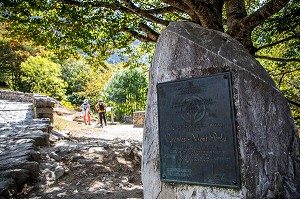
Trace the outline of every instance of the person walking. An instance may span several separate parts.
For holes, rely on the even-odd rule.
[[[84,102],[80,107],[82,108],[83,120],[83,121],[85,124],[85,125],[89,124],[87,125],[91,125],[90,120],[91,122],[90,113],[90,104],[88,103],[88,99],[85,99]]]
[[[104,103],[102,99],[100,99],[98,103],[95,106],[96,109],[98,113],[98,115],[100,122],[100,126],[103,127],[103,124],[102,119],[104,122],[105,126],[107,125],[106,118],[106,109],[107,105]]]

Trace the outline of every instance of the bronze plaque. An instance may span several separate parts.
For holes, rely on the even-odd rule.
[[[159,135],[160,159],[160,167],[161,181],[166,182],[176,182],[227,187],[234,188],[240,188],[240,175],[237,152],[237,147],[233,106],[231,80],[231,72],[225,72],[220,74],[190,79],[160,83],[157,85],[158,103]]]

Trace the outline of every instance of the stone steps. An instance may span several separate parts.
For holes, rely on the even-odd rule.
[[[32,103],[24,102],[15,102],[4,100],[0,100],[0,198],[11,198],[23,187],[25,183],[35,180],[39,177],[40,170],[39,167],[40,153],[37,147],[49,145],[49,132],[51,129],[50,119],[33,119],[33,107]]]
[[[33,105],[32,103],[22,102],[14,102],[6,100],[1,100],[0,107],[0,123],[15,122],[23,123],[27,123],[33,119]]]

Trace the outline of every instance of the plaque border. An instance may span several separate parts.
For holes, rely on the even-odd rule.
[[[233,93],[232,84],[232,75],[230,71],[226,72],[225,72],[208,75],[195,77],[191,78],[185,78],[178,80],[173,80],[159,83],[158,82],[156,86],[157,96],[157,101],[158,121],[158,125],[159,147],[160,169],[160,178],[161,182],[170,183],[184,183],[194,185],[212,186],[228,188],[240,189],[241,187],[241,175],[240,170],[241,170],[239,162],[240,162],[240,158],[238,154],[238,148],[239,148],[237,140],[237,135],[235,113]],[[228,89],[230,101],[230,104],[229,104],[231,116],[230,115],[232,129],[234,149],[235,161],[236,171],[236,179],[237,181],[230,184],[208,183],[201,182],[197,182],[181,180],[181,181],[177,180],[167,179],[163,176],[162,171],[162,163],[161,165],[162,157],[161,150],[162,150],[160,138],[161,138],[160,121],[160,112],[158,94],[158,87],[165,84],[177,83],[178,82],[188,81],[196,79],[200,79],[209,77],[213,77],[214,76],[223,76],[228,79]]]

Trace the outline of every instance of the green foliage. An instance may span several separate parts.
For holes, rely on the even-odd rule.
[[[61,78],[61,69],[60,65],[53,62],[46,58],[39,56],[31,57],[26,61],[21,64],[21,72],[20,79],[21,83],[19,89],[20,91],[24,92],[28,92],[44,94],[51,97],[61,100],[65,98],[65,91],[66,84]]]
[[[121,49],[122,54],[129,58],[125,65],[130,68],[145,68],[146,63],[150,60],[154,47],[153,43],[143,43],[138,47],[130,44],[137,39],[141,41],[155,42],[162,29],[171,21],[191,20],[205,27],[206,20],[217,24],[218,30],[226,32],[245,45],[243,36],[247,42],[251,35],[253,44],[259,49],[256,55],[261,63],[269,72],[287,99],[293,102],[292,108],[295,119],[299,118],[299,101],[300,25],[300,14],[299,0],[292,0],[285,6],[285,1],[253,0],[238,1],[237,3],[244,3],[247,13],[243,13],[241,6],[235,6],[233,2],[230,7],[223,6],[223,13],[212,13],[219,7],[215,6],[218,2],[232,3],[225,1],[213,1],[211,7],[193,0],[189,2],[190,6],[184,1],[172,1],[146,0],[114,1],[109,0],[85,1],[56,1],[42,0],[38,1],[26,0],[19,1],[13,0],[5,0],[0,3],[0,20],[3,26],[9,31],[4,34],[17,39],[13,40],[2,39],[2,29],[0,36],[0,71],[9,71],[0,77],[0,81],[9,82],[15,90],[23,87],[20,82],[20,64],[25,61],[31,56],[36,56],[39,52],[33,52],[31,46],[21,42],[17,44],[12,41],[26,41],[30,39],[37,45],[43,45],[59,54],[59,59],[65,59],[72,55],[78,57],[78,51],[89,55],[87,63],[76,60],[70,60],[63,62],[63,72],[62,77],[68,84],[66,90],[69,100],[75,104],[80,104],[85,97],[95,103],[102,94],[103,86],[111,75],[112,70],[103,61],[117,49]],[[114,103],[123,104],[122,107],[127,107],[127,95],[119,95],[119,97],[112,97]],[[129,104],[127,108],[119,108],[120,114],[129,113]],[[123,88],[121,87],[116,89],[116,93],[120,93]],[[261,16],[249,16],[258,12]],[[218,17],[224,19],[218,22]],[[230,13],[234,20],[230,20]],[[298,125],[300,124],[300,119],[297,119]],[[275,8],[281,8],[280,12]]]
[[[69,58],[62,63],[62,78],[68,85],[67,89],[66,94],[69,95],[75,92],[83,91],[84,87],[91,77],[92,71],[87,63],[83,60],[77,60],[73,58]]]
[[[63,78],[67,81],[68,85],[68,92],[67,100],[73,104],[78,106],[82,104],[84,99],[88,98],[91,105],[95,105],[98,101],[101,96],[102,91],[106,82],[108,81],[112,74],[112,72],[116,68],[106,63],[99,63],[98,61],[94,62],[90,60],[87,62],[83,60],[70,59],[63,63]]]
[[[145,68],[149,67],[149,63],[151,63],[151,60],[154,53],[155,47],[156,46],[152,43],[145,43],[137,42],[137,41],[133,43],[122,49],[118,51],[120,53],[121,57],[121,58],[124,62],[125,60],[127,61],[123,63],[125,64],[125,67],[133,68],[137,68],[141,67],[147,69]]]
[[[32,38],[35,43],[45,46],[49,49],[63,53],[67,52],[75,54],[79,50],[89,54],[97,53],[97,56],[102,57],[106,57],[113,53],[116,46],[123,47],[134,40],[130,35],[122,31],[123,28],[130,19],[123,15],[117,15],[115,11],[108,8],[99,9],[91,4],[84,6],[69,5],[66,3],[55,1],[48,1],[44,0],[38,1],[24,1],[19,2],[7,1],[4,8],[0,6],[0,11],[9,14],[8,18],[2,18],[2,21],[10,21],[14,22],[9,28],[13,36],[20,39],[23,38]],[[107,4],[114,6],[115,2],[107,1]]]
[[[300,126],[300,109],[299,105],[300,99],[300,62],[298,61],[300,56],[300,28],[299,24],[300,18],[300,12],[299,1],[292,1],[283,9],[256,29],[253,33],[253,41],[257,41],[255,43],[259,50],[257,54],[260,62],[266,69],[286,98],[290,102],[292,113],[297,125]]]
[[[267,60],[260,60],[260,62],[267,70],[283,94],[290,103],[290,107],[297,126],[300,126],[300,109],[299,105],[300,99],[300,64],[298,63],[290,63],[274,62]],[[282,56],[282,52],[281,48],[285,48],[285,45],[280,45],[273,49],[269,49],[269,52],[265,54]]]
[[[80,106],[80,105],[84,100],[86,97],[80,92],[76,93],[74,93],[68,96],[67,95],[67,100],[74,105],[79,106]]]
[[[71,102],[63,100],[61,100],[61,102],[64,106],[65,107],[71,109],[75,108],[74,107]]]
[[[2,26],[0,29],[0,69],[1,73],[0,77],[0,81],[5,83],[10,89],[16,90],[19,88],[20,80],[20,67],[21,63],[27,60],[31,56],[35,56],[39,54],[43,55],[45,52],[42,47],[38,47],[34,46],[31,42],[25,41],[20,42],[7,37],[7,30],[6,32]]]
[[[113,106],[114,108],[117,120],[121,120],[123,115],[131,115],[135,111],[140,111],[145,109],[146,103],[146,98],[148,87],[148,80],[147,73],[140,68],[135,68],[133,69],[126,69],[120,70],[113,74],[113,75],[106,85],[105,84],[104,93],[105,99],[109,106]]]

